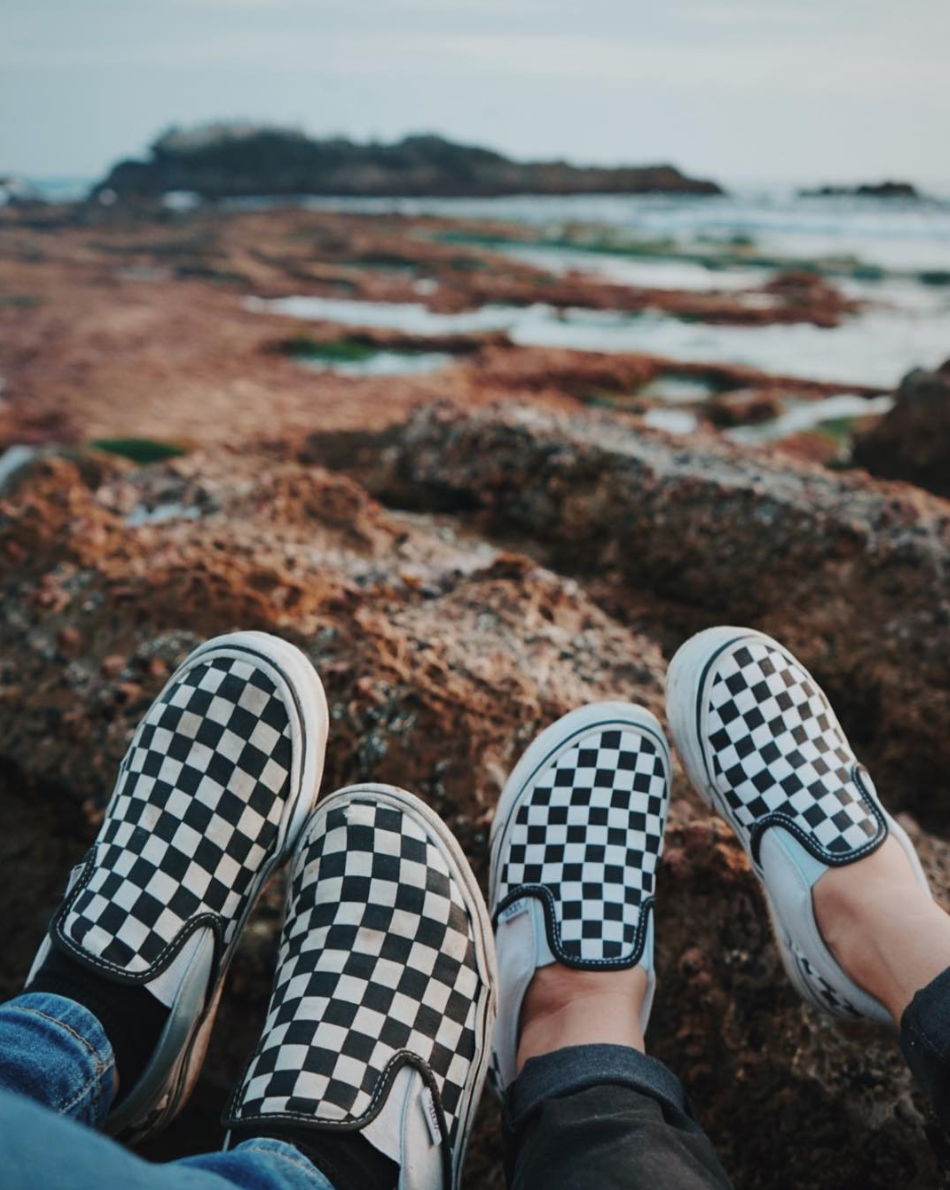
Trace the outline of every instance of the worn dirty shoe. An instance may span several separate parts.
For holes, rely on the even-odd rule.
[[[263,1033],[225,1116],[229,1146],[256,1134],[289,1138],[318,1162],[322,1136],[356,1135],[394,1162],[401,1190],[452,1190],[457,1186],[486,1071],[495,1012],[495,959],[488,911],[461,848],[437,815],[415,796],[387,785],[347,787],[324,800],[312,815],[292,863],[277,971]]]
[[[291,644],[261,632],[242,632],[213,639],[195,650],[174,673],[137,728],[124,760],[96,842],[71,875],[64,902],[56,913],[27,981],[27,991],[37,988],[76,998],[97,1015],[109,1037],[111,1020],[118,1036],[143,1028],[142,1017],[155,1023],[155,1044],[132,1074],[121,1069],[120,1046],[113,1042],[122,1075],[119,1098],[105,1124],[109,1131],[137,1141],[168,1123],[184,1103],[197,1076],[205,1052],[225,974],[246,921],[270,873],[290,853],[319,793],[329,719],[321,682],[307,658]]]
[[[646,1030],[655,986],[653,960],[655,875],[662,849],[669,802],[670,754],[659,721],[643,707],[621,703],[599,703],[572,711],[539,734],[516,765],[501,795],[492,828],[490,895],[499,965],[499,1012],[491,1074],[493,1087],[500,1096],[515,1079],[519,1021],[523,1000],[537,968],[556,962],[578,969],[607,970],[642,966],[649,976],[640,1023]]]
[[[749,629],[718,626],[695,635],[680,648],[669,667],[667,686],[668,716],[675,743],[695,789],[734,829],[762,883],[780,953],[793,984],[808,1002],[837,1017],[891,1024],[889,1012],[848,977],[826,945],[816,923],[811,888],[830,867],[850,864],[878,849],[890,832],[903,848],[921,885],[928,887],[911,841],[881,805],[867,771],[858,763],[824,692],[794,656],[770,637]]]

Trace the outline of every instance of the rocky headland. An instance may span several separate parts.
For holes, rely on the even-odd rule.
[[[152,143],[148,160],[126,160],[118,163],[94,190],[96,196],[106,191],[121,197],[156,195],[171,191],[189,191],[207,198],[278,195],[387,196],[492,196],[516,194],[665,193],[707,195],[723,193],[715,182],[691,178],[670,165],[623,166],[614,168],[576,166],[563,161],[518,162],[490,149],[456,143],[435,135],[414,135],[395,143],[358,143],[343,138],[313,139],[296,130],[248,125],[220,124],[189,130],[172,129]]]
[[[899,429],[901,408],[923,406],[945,371],[906,381],[892,413],[868,415],[858,457],[875,435],[918,466],[911,485],[855,468],[850,435],[834,445],[814,434],[749,448],[729,438],[730,429],[846,392],[863,401],[880,392],[720,363],[518,344],[497,328],[415,330],[295,316],[267,302],[294,295],[415,305],[433,318],[534,301],[594,311],[663,307],[665,317],[701,322],[765,311],[775,325],[850,317],[848,301],[830,274],[761,279],[750,292],[637,289],[578,270],[556,274],[498,250],[510,227],[297,211],[235,213],[85,206],[0,212],[0,432],[0,470],[0,787],[6,826],[0,845],[7,910],[0,951],[0,995],[16,992],[70,867],[93,838],[133,727],[174,666],[201,638],[241,626],[280,633],[303,647],[322,673],[333,723],[325,786],[379,779],[411,787],[446,817],[482,878],[494,805],[511,764],[537,729],[584,700],[612,697],[641,701],[662,717],[665,662],[688,633],[717,622],[749,623],[784,639],[822,680],[891,808],[913,834],[938,897],[950,896],[950,507],[935,481],[921,432]],[[659,878],[658,981],[650,1049],[680,1073],[739,1190],[930,1190],[942,1184],[941,1145],[891,1036],[828,1023],[796,999],[770,939],[766,910],[744,853],[676,773],[670,832]],[[269,888],[233,965],[208,1061],[187,1111],[145,1151],[158,1160],[219,1145],[218,1111],[258,1032],[269,990],[283,898],[280,878]],[[498,1107],[486,1097],[464,1182],[474,1190],[501,1190]],[[652,424],[668,382],[697,421],[695,432],[675,438]],[[373,361],[435,356],[436,370],[373,375]]]
[[[846,197],[900,199],[919,199],[921,195],[916,186],[910,182],[889,180],[877,183],[862,183],[854,186],[830,185],[802,189],[798,192],[801,197],[811,198],[816,197]]]

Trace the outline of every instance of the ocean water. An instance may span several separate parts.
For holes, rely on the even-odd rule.
[[[741,363],[780,374],[891,388],[914,366],[934,367],[950,356],[950,185],[919,201],[842,198],[801,198],[791,187],[746,187],[724,197],[622,196],[513,197],[490,199],[299,199],[308,208],[416,215],[426,214],[527,224],[540,243],[499,245],[499,250],[558,274],[577,269],[616,283],[649,287],[737,293],[768,282],[778,264],[822,268],[844,291],[867,306],[831,331],[804,324],[757,327],[715,326],[688,322],[649,312],[635,317],[579,310],[557,311],[540,304],[520,310],[496,306],[446,320],[430,313],[422,303],[391,307],[360,303],[331,303],[303,295],[277,308],[306,317],[337,317],[350,324],[397,326],[415,332],[504,328],[517,343],[613,352],[644,351],[686,360]],[[563,243],[579,229],[599,250],[582,252]],[[233,206],[272,205],[272,200],[242,200]],[[637,242],[650,246],[648,252],[629,251]]]
[[[736,237],[750,237],[764,250],[807,260],[820,255],[853,256],[886,268],[950,268],[950,182],[920,200],[857,198],[803,198],[791,187],[746,186],[724,196],[629,195],[520,196],[491,198],[350,199],[300,196],[293,204],[313,209],[346,209],[374,213],[431,214],[470,219],[496,219],[546,227],[572,223],[597,224],[646,237],[670,237],[682,244],[702,245],[728,242]],[[287,199],[231,199],[229,207],[286,205]]]
[[[616,283],[650,287],[736,293],[766,283],[779,265],[821,267],[846,293],[866,303],[866,308],[830,331],[805,324],[761,327],[713,326],[683,321],[650,311],[636,317],[579,310],[558,311],[540,304],[523,309],[497,306],[450,317],[431,314],[423,300],[398,306],[322,299],[305,294],[256,306],[304,317],[329,318],[350,325],[387,326],[424,334],[455,330],[505,329],[517,343],[613,352],[644,351],[686,360],[742,363],[778,373],[891,388],[914,366],[934,367],[950,356],[950,183],[935,187],[920,201],[861,198],[801,198],[791,186],[745,185],[722,197],[584,195],[559,197],[520,196],[489,199],[332,199],[311,197],[232,200],[222,205],[232,209],[286,206],[412,215],[425,214],[526,224],[537,243],[497,245],[498,250],[556,273],[578,269]],[[578,230],[598,250],[579,250],[565,244]]]
[[[56,177],[28,177],[24,179],[29,189],[48,202],[68,202],[79,201],[86,197],[97,180],[83,176],[60,176]]]
[[[421,303],[386,303],[297,295],[277,300],[248,299],[249,308],[300,318],[336,322],[346,326],[387,328],[418,335],[505,330],[518,345],[561,347],[600,352],[644,352],[683,361],[740,363],[777,374],[891,389],[914,366],[934,367],[950,355],[950,292],[936,297],[925,311],[890,304],[847,319],[841,327],[830,330],[803,323],[760,327],[724,326],[682,321],[659,313],[635,315],[578,309],[559,310],[543,304],[521,307],[487,305],[475,311],[452,314],[434,313]]]
[[[316,371],[328,371],[344,375],[371,377],[376,376],[399,376],[422,375],[434,372],[454,362],[454,356],[443,352],[429,352],[411,353],[380,350],[361,360],[337,361],[304,358],[299,361],[303,367]]]

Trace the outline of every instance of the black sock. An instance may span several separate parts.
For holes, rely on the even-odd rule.
[[[337,1132],[280,1126],[253,1134],[290,1143],[307,1157],[329,1180],[336,1190],[396,1190],[400,1172],[398,1164],[380,1152],[367,1140],[356,1131]],[[236,1135],[236,1141],[252,1138],[242,1132]]]
[[[161,1003],[144,987],[114,982],[107,977],[85,967],[53,946],[26,991],[55,994],[80,1003],[98,1019],[112,1047],[120,1080],[120,1099],[134,1087],[154,1051],[169,1014],[169,1009]]]

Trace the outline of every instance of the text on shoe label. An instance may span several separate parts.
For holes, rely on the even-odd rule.
[[[520,899],[507,906],[499,915],[499,920],[506,922],[528,911],[528,904],[526,899]]]
[[[437,1111],[432,1092],[427,1088],[422,1092],[421,1102],[432,1144],[438,1146],[441,1142],[442,1138]]]

